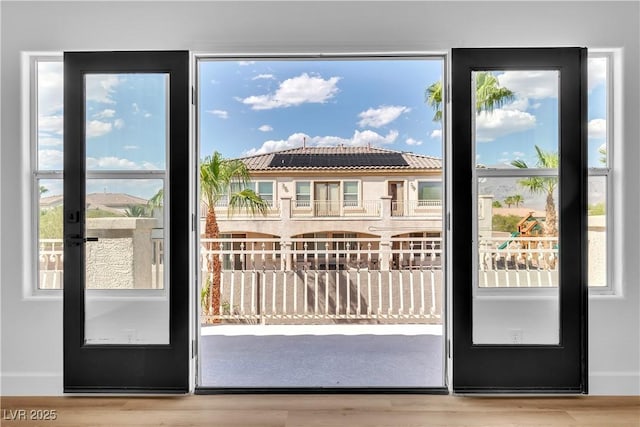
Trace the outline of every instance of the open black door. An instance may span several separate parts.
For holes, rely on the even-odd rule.
[[[586,175],[587,51],[582,48],[506,49],[454,49],[452,53],[453,255],[453,391],[459,393],[485,393],[500,392],[587,393]]]
[[[64,54],[64,261],[64,392],[114,392],[187,393],[189,388],[189,237],[190,233],[188,148],[189,144],[188,52],[73,52]]]

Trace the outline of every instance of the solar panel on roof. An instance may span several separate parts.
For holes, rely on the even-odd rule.
[[[401,153],[359,153],[357,154],[275,154],[269,165],[270,168],[325,168],[348,167],[388,167],[409,166]]]

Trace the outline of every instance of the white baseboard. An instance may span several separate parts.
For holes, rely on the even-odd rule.
[[[591,372],[589,375],[589,395],[631,395],[640,396],[640,372]]]
[[[0,376],[0,395],[5,396],[63,396],[63,377],[61,373],[50,372],[32,373],[5,373]]]
[[[44,373],[2,373],[0,381],[0,396],[63,396],[63,376],[58,373]],[[589,376],[589,395],[633,395],[640,396],[640,372],[591,372]]]

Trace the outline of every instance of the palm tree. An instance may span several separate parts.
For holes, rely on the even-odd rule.
[[[600,148],[599,146],[598,153],[600,154],[599,163],[606,166],[607,162],[607,151],[606,146],[601,146]]]
[[[492,112],[495,108],[499,108],[515,99],[515,94],[510,90],[500,86],[497,78],[492,74],[488,72],[476,72],[476,110],[478,114],[482,111]],[[437,81],[429,86],[425,91],[425,102],[436,111],[432,120],[437,122],[442,120],[442,81]]]
[[[514,203],[513,196],[508,196],[503,200],[509,209]]]
[[[219,239],[220,233],[215,208],[216,204],[228,196],[228,216],[239,210],[245,210],[254,215],[258,213],[265,215],[268,208],[268,203],[252,190],[246,187],[250,180],[250,174],[245,164],[239,160],[224,159],[222,155],[217,151],[211,156],[206,157],[200,166],[200,181],[202,196],[207,206],[207,211],[204,236],[207,239]],[[218,256],[213,256],[208,266],[209,270],[213,275],[210,285],[210,301],[208,309],[209,313],[215,315],[220,314],[220,291],[221,263]],[[214,250],[213,243],[209,243],[209,250]]]
[[[145,217],[149,216],[149,211],[146,205],[129,205],[127,209],[125,210],[124,215],[127,217]]]
[[[545,215],[545,235],[554,237],[558,235],[557,224],[557,216],[553,194],[558,184],[558,177],[529,177],[518,181],[518,184],[527,189],[533,194],[546,194]],[[546,152],[536,145],[535,148],[537,156],[537,167],[542,168],[557,169],[559,163],[558,152]],[[515,160],[510,163],[517,168],[528,168],[528,165],[522,160]]]
[[[516,194],[512,196],[511,195],[513,203],[515,204],[516,208],[524,201],[523,197],[519,194]]]
[[[165,189],[161,188],[148,200],[148,206],[151,212],[153,212],[153,209],[159,208],[163,206],[164,190]]]

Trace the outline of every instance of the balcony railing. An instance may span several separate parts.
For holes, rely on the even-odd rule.
[[[270,202],[270,206],[265,217],[268,219],[285,218],[288,213],[290,218],[300,219],[311,218],[381,218],[385,215],[395,217],[442,218],[442,200],[415,200],[400,202],[390,200],[387,196],[377,200],[344,200],[336,201],[283,199]],[[221,200],[216,205],[216,212],[220,220],[244,220],[248,217],[256,216],[245,210],[230,211],[227,200]],[[201,218],[205,218],[207,213],[207,206],[203,202],[200,209]]]
[[[219,219],[245,219],[249,217],[268,218],[281,218],[281,207],[279,201],[269,201],[265,216],[258,214],[254,214],[244,209],[236,209],[230,208],[227,200],[220,200],[215,204],[216,213],[219,217]],[[200,203],[200,215],[202,219],[206,218],[208,207],[205,203]]]
[[[479,244],[478,259],[478,284],[482,289],[491,287],[508,288],[557,287],[559,283],[558,270],[558,239],[554,237],[506,237],[498,238],[494,237],[481,239]]]
[[[421,200],[399,201],[391,201],[391,215],[395,217],[442,217],[442,201],[438,199],[432,200]]]
[[[200,266],[203,284],[214,282],[212,263],[216,256],[222,262],[220,306],[212,312],[204,313],[207,321],[278,323],[336,321],[373,322],[411,322],[436,323],[442,320],[441,298],[443,290],[442,261],[443,252],[442,239],[421,237],[388,239],[368,238],[221,239],[200,239]],[[480,240],[477,264],[478,288],[552,288],[558,286],[558,238],[538,237],[494,237]],[[55,289],[62,287],[63,255],[61,239],[43,239],[40,243],[40,288]],[[163,288],[162,240],[153,239],[149,256],[151,260],[151,288]]]
[[[308,201],[292,200],[291,207],[291,218],[318,217],[380,217],[382,212],[382,205],[380,200],[337,201]]]
[[[332,239],[231,239],[201,240],[201,262],[203,281],[209,285],[214,279],[212,268],[213,260],[218,257],[223,268],[220,280],[220,306],[203,315],[205,320],[250,323],[301,323],[325,321],[440,323],[442,316],[442,243],[440,239],[426,238],[396,238],[384,242],[379,239],[336,238]]]

